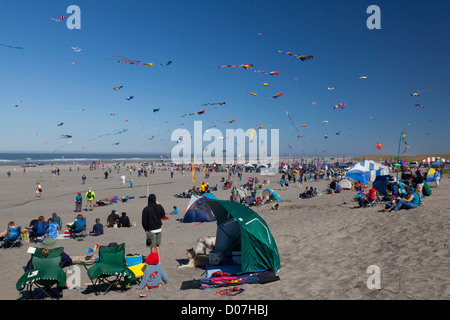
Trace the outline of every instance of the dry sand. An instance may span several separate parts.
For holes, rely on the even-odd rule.
[[[254,209],[267,223],[277,243],[281,262],[280,280],[265,285],[253,284],[241,285],[245,292],[233,297],[216,295],[214,290],[179,290],[183,281],[206,277],[202,268],[177,268],[180,262],[186,262],[185,250],[195,245],[197,237],[215,235],[217,223],[183,224],[176,220],[182,217],[189,200],[175,198],[174,194],[187,190],[192,185],[190,173],[181,174],[177,172],[172,180],[168,171],[159,171],[145,178],[123,170],[119,175],[115,171],[105,180],[101,168],[91,172],[86,165],[69,172],[69,165],[62,165],[59,177],[52,178],[51,166],[45,166],[41,176],[39,167],[27,169],[26,173],[19,167],[0,166],[0,225],[3,232],[10,220],[23,227],[42,214],[47,220],[54,211],[62,218],[64,224],[75,220],[74,199],[78,190],[84,195],[88,187],[92,187],[99,199],[115,196],[135,196],[131,201],[97,208],[92,212],[82,212],[86,217],[89,231],[98,216],[104,225],[111,210],[124,211],[138,226],[130,229],[105,229],[105,235],[98,237],[87,237],[82,241],[67,239],[57,241],[70,256],[80,256],[96,244],[105,245],[111,242],[126,243],[126,253],[149,254],[145,244],[145,235],[140,222],[142,209],[147,205],[147,191],[155,194],[168,214],[176,204],[180,212],[179,216],[169,215],[169,220],[163,222],[161,253],[161,261],[170,281],[159,289],[148,291],[148,297],[140,298],[135,286],[123,293],[118,290],[96,296],[87,285],[90,281],[84,268],[81,268],[82,290],[65,289],[63,300],[172,300],[244,300],[355,299],[384,300],[423,299],[430,300],[450,298],[450,213],[448,176],[444,176],[439,188],[432,188],[433,195],[425,199],[425,206],[410,211],[401,210],[397,213],[380,212],[384,205],[360,210],[352,199],[357,192],[349,190],[333,196],[326,193],[306,201],[298,198],[300,191],[310,185],[324,191],[328,182],[304,183],[301,190],[296,183],[287,190],[281,190],[277,183],[281,175],[270,177],[271,185],[286,202],[282,202],[278,211],[271,210],[269,205]],[[0,300],[14,300],[21,297],[15,286],[30,256],[26,251],[31,244],[24,242],[22,248],[0,249]],[[381,273],[381,290],[369,290],[366,283],[370,275],[366,269],[372,265],[379,266]],[[207,181],[211,185],[217,184],[225,173],[212,173]],[[35,181],[40,181],[43,188],[43,198],[35,199]],[[213,193],[220,199],[229,199],[230,190],[220,190]],[[120,175],[124,172],[127,178],[127,185],[121,185]],[[81,176],[84,172],[87,176],[87,184],[81,185]],[[197,174],[197,185],[201,183],[204,174]],[[135,185],[130,190],[128,182],[132,176]],[[5,173],[9,170],[13,173],[9,179]]]

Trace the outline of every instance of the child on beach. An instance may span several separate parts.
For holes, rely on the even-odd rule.
[[[178,214],[178,211],[177,206],[172,207],[175,209],[170,213],[173,214]]]
[[[96,218],[95,221],[96,222],[93,227],[93,230],[88,234],[91,236],[98,236],[103,234],[103,226],[100,222],[100,218]]]
[[[141,282],[136,288],[136,290],[140,290],[144,288],[147,290],[156,288],[160,287],[163,281],[166,285],[168,282],[168,277],[166,273],[159,262],[159,257],[158,253],[154,252],[155,253],[150,253],[147,257],[145,261],[147,265]]]

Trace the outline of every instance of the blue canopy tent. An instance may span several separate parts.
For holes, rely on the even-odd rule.
[[[346,178],[348,178],[359,181],[361,183],[367,184],[370,180],[370,170],[358,164],[357,164],[350,168],[350,170],[345,174]]]

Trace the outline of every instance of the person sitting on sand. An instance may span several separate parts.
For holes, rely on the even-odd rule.
[[[376,196],[376,189],[372,187],[369,191],[368,195],[366,196],[360,197],[358,201],[360,207],[365,207],[370,203],[374,201]]]
[[[91,236],[98,236],[103,234],[103,226],[100,221],[101,221],[100,218],[96,218],[95,222],[96,222],[93,227],[93,230],[88,234]]]
[[[278,210],[279,206],[279,204],[277,203],[275,204],[273,204],[271,208],[271,210]]]
[[[132,226],[131,225],[129,218],[126,214],[126,212],[122,212],[121,215],[118,220],[118,227],[124,227],[128,228]]]
[[[409,209],[413,208],[417,208],[419,204],[419,197],[411,187],[407,186],[405,189],[406,193],[405,197],[398,200],[394,208],[393,204],[388,211],[389,212],[393,211],[397,211],[402,208]]]
[[[7,226],[7,228],[3,231],[5,232],[0,233],[0,241],[3,241],[7,235],[10,228],[16,228],[14,221],[10,221]],[[21,229],[20,232],[22,233],[28,231],[25,229]]]
[[[147,290],[156,288],[160,287],[163,281],[166,285],[168,282],[168,277],[165,271],[159,262],[159,256],[155,251],[154,253],[150,253],[147,257],[145,261],[147,263],[142,280],[135,290],[140,290],[144,288]]]
[[[177,206],[173,206],[174,210],[170,213],[173,214],[178,214],[178,211]]]
[[[109,215],[107,219],[107,223],[106,227],[108,228],[112,228],[116,225],[117,226],[119,219],[119,215],[118,215],[116,210],[112,210],[110,215]]]

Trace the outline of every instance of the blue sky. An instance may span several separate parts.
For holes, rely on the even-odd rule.
[[[411,147],[405,154],[450,153],[449,136],[450,115],[448,99],[449,78],[450,24],[447,14],[450,10],[449,1],[370,1],[360,0],[268,1],[264,0],[166,1],[50,1],[0,0],[0,43],[25,48],[21,50],[0,46],[0,106],[3,113],[0,140],[0,151],[83,152],[128,152],[169,154],[176,143],[170,141],[172,131],[181,127],[193,131],[193,121],[202,120],[204,129],[214,125],[224,133],[226,129],[272,128],[280,130],[280,153],[317,155],[322,156],[378,154],[397,154],[399,138],[402,131],[407,133],[406,140]],[[64,22],[50,20],[66,14],[67,7],[74,4],[81,8],[81,30],[69,30]],[[381,30],[368,30],[366,8],[374,3],[381,8]],[[127,65],[104,59],[115,56],[155,63],[151,66]],[[227,65],[252,64],[256,70],[279,71],[277,77],[238,68],[216,68]],[[281,54],[277,50],[314,56],[313,60],[303,62],[293,57]],[[195,112],[206,109],[206,114],[180,118],[182,114]],[[345,110],[333,110],[333,106],[340,103],[348,105]],[[223,101],[227,104],[219,107],[201,104]],[[429,88],[418,97],[411,97],[411,92]],[[280,91],[284,95],[278,99],[267,99]],[[385,147],[380,152],[375,147],[378,141]],[[286,115],[286,109],[294,121],[296,129]],[[60,139],[63,134],[73,135],[71,139]],[[166,67],[159,65],[170,60],[174,62]],[[233,119],[233,124],[217,123]],[[124,86],[119,92],[112,89],[117,86]],[[304,137],[297,138],[297,127]],[[70,46],[82,48],[75,53]],[[368,76],[366,80],[357,80],[361,76]],[[128,131],[114,135],[124,129]]]

